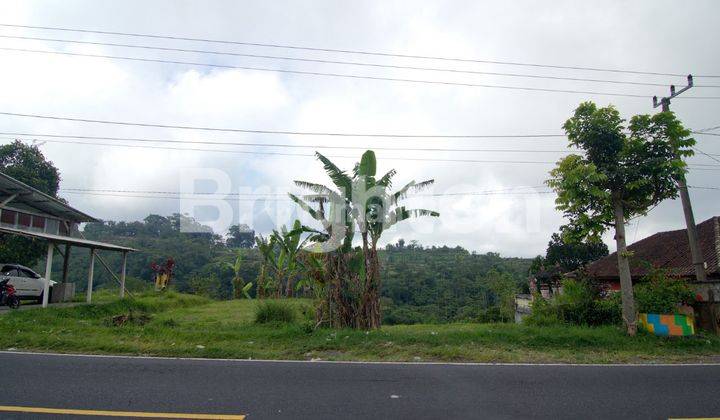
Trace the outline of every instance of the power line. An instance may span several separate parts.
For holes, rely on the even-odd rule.
[[[105,35],[115,35],[133,37],[174,40],[203,42],[230,45],[240,45],[258,47],[338,53],[418,59],[493,64],[516,66],[559,69],[646,75],[685,77],[687,74],[654,72],[634,70],[579,66],[570,66],[508,61],[449,57],[378,52],[359,50],[324,48],[282,44],[248,42],[166,35],[108,31],[61,27],[39,26],[8,24],[0,24],[3,27],[8,27],[82,33],[89,33]],[[696,75],[696,77],[720,78],[720,75]]]
[[[81,188],[61,188],[60,191],[76,193],[90,192],[95,193],[112,193],[135,194],[150,194],[173,195],[185,195],[192,196],[196,195],[211,196],[253,196],[257,197],[272,196],[287,196],[287,192],[279,193],[228,193],[206,192],[192,192],[188,193],[179,191],[139,190],[134,189],[130,190],[126,189],[103,189]],[[478,195],[499,193],[508,192],[513,192],[516,190],[521,190],[543,188],[548,189],[543,185],[537,186],[517,186],[498,189],[469,192],[451,193],[428,193],[412,194],[407,197],[447,196],[468,195]],[[299,197],[305,194],[301,192],[292,192]],[[532,193],[535,191],[531,191],[527,193]]]
[[[141,198],[183,200],[204,200],[209,201],[226,200],[226,197],[187,197],[171,195],[166,196],[150,195],[146,195],[106,193],[83,192],[75,191],[65,191],[66,194],[109,197],[126,198]],[[494,196],[517,195],[538,195],[553,194],[553,191],[541,191],[537,192],[525,192],[491,193],[487,194],[477,193],[470,193],[451,195],[437,194],[431,197],[447,197],[460,195],[467,196]],[[247,201],[251,202],[262,201],[269,201],[294,202],[288,199],[269,197],[259,197],[251,198],[233,197],[233,201]],[[416,195],[407,198],[420,197]]]
[[[48,115],[16,113],[0,111],[0,115],[43,119],[90,123],[129,126],[135,126],[155,128],[162,128],[205,131],[232,132],[259,134],[295,135],[314,136],[364,137],[393,138],[527,138],[566,137],[562,134],[537,134],[505,135],[480,135],[474,134],[452,135],[400,134],[402,133],[353,133],[331,132],[317,132],[274,130],[246,129],[232,128],[225,128],[194,126],[172,125],[104,120],[64,117]]]
[[[218,55],[291,61],[326,64],[331,64],[378,68],[398,69],[480,75],[485,75],[524,78],[583,82],[646,86],[667,86],[666,83],[639,82],[601,79],[583,78],[529,74],[467,70],[448,68],[413,66],[396,65],[349,61],[317,59],[298,57],[279,56],[210,50],[165,47],[145,45],[76,40],[8,35],[0,35],[0,38],[56,42],[76,44],[106,46],[161,51]],[[695,87],[714,88],[720,88],[720,85],[695,85]]]
[[[245,201],[250,202],[263,201],[294,202],[290,199],[278,198],[275,196],[258,196],[249,198],[231,194],[218,194],[218,197],[207,197],[214,194],[200,194],[196,193],[184,195],[178,192],[169,193],[162,195],[153,194],[150,190],[141,194],[118,192],[96,192],[95,190],[83,189],[72,190],[68,188],[62,192],[69,194],[91,196],[97,196],[123,198],[139,198],[165,200],[209,200],[213,201],[222,200],[226,200],[231,197],[234,201]],[[489,191],[469,192],[451,193],[421,194],[408,196],[408,198],[421,197],[447,197],[470,196],[505,196],[510,195],[529,196],[554,194],[554,191],[522,191],[518,192],[506,191],[505,192],[498,190],[498,192]],[[706,190],[720,190],[720,188],[714,187],[700,187],[690,186],[688,188]]]
[[[487,152],[510,153],[574,153],[570,150],[508,149],[479,149],[457,148],[424,148],[402,147],[368,146],[350,146],[316,145],[277,143],[224,142],[211,141],[207,140],[180,140],[145,138],[125,137],[80,136],[11,132],[0,132],[0,135],[9,136],[30,137],[21,140],[35,140],[35,138],[54,138],[90,140],[130,141],[144,143],[196,144],[224,146],[274,147],[283,148],[328,149],[368,150],[366,149],[393,151],[438,152]],[[16,137],[3,137],[6,139],[21,139]]]
[[[109,59],[132,61],[208,67],[282,73],[304,75],[335,77],[340,78],[398,82],[424,84],[501,89],[523,91],[560,93],[622,97],[642,98],[647,99],[651,95],[628,94],[624,93],[591,91],[564,89],[541,88],[501,85],[471,83],[415,79],[383,77],[379,76],[368,76],[352,74],[306,71],[247,66],[224,65],[220,64],[145,58],[108,55],[39,50],[19,48],[0,47],[0,50],[9,51],[48,54]],[[720,99],[720,96],[696,96],[694,97],[685,97],[682,99]]]
[[[720,187],[716,187],[698,186],[688,186],[688,188],[696,189],[711,190],[720,190]]]
[[[720,133],[714,133],[704,132],[692,131],[693,134],[709,136],[720,136]]]
[[[692,149],[698,152],[719,163],[720,163],[720,159],[718,159],[711,154],[709,154],[695,147]]]
[[[720,129],[720,125],[716,125],[718,126],[715,126],[699,130],[697,130],[697,133],[705,133],[710,131],[714,131]]]
[[[27,141],[35,141],[39,138],[55,138],[89,140],[127,141],[145,143],[195,144],[229,146],[268,147],[289,148],[330,149],[367,150],[367,149],[393,151],[436,152],[445,152],[520,153],[584,153],[580,150],[516,149],[479,149],[457,148],[422,148],[400,147],[370,146],[346,146],[293,144],[281,143],[224,142],[205,140],[180,140],[149,138],[125,137],[90,136],[67,135],[13,132],[0,132],[4,139],[11,140],[15,139]],[[720,156],[720,154],[707,153],[694,149],[709,157]],[[192,150],[207,150],[205,149],[188,149]]]
[[[102,146],[151,149],[186,151],[195,152],[213,152],[256,155],[267,155],[286,156],[316,158],[315,154],[290,153],[280,152],[252,151],[217,149],[184,148],[164,146],[134,145],[91,142],[77,142],[58,140],[46,140],[44,141],[55,143]],[[544,164],[551,165],[556,163],[551,161],[527,161],[503,160],[454,159],[426,158],[397,157],[390,157],[385,160],[408,161],[441,162],[464,163],[512,164]],[[337,158],[358,159],[357,155],[326,155],[330,158]]]
[[[188,151],[195,152],[213,152],[243,154],[258,155],[269,155],[303,157],[316,158],[314,154],[289,153],[279,152],[251,151],[187,148],[182,148],[166,146],[135,145],[89,142],[76,142],[60,140],[43,140],[49,142],[71,144],[133,148]],[[548,161],[489,160],[471,159],[453,159],[431,158],[393,157],[388,157],[383,160],[396,161],[414,161],[446,163],[473,163],[496,164],[525,164],[554,165],[558,162]],[[687,167],[696,170],[720,170],[720,165],[710,164],[694,164]],[[356,155],[326,155],[330,158],[338,158],[357,159]]]

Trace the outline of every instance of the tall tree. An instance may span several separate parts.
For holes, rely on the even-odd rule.
[[[59,172],[52,162],[47,160],[37,146],[30,146],[18,141],[9,144],[0,146],[0,171],[51,196],[56,197],[59,188],[60,178]],[[0,240],[0,261],[13,262],[27,265],[31,265],[44,254],[45,247],[41,242],[27,238],[10,235],[1,235]]]
[[[231,225],[228,229],[228,236],[226,240],[227,246],[233,248],[252,248],[255,244],[255,231],[245,224],[240,224],[238,225]]]
[[[564,125],[570,144],[584,151],[584,155],[572,154],[559,161],[557,167],[551,171],[547,184],[557,192],[556,209],[563,211],[570,223],[563,229],[567,239],[578,240],[589,238],[596,241],[609,227],[614,227],[618,259],[618,269],[621,285],[623,316],[629,335],[635,335],[637,326],[625,233],[625,224],[629,218],[645,215],[650,209],[665,199],[677,197],[677,187],[674,179],[686,170],[682,157],[691,155],[694,141],[671,112],[652,115],[639,115],[632,118],[627,126],[614,107],[598,108],[593,102],[584,102],[576,109],[573,116]],[[678,155],[672,146],[677,145]]]

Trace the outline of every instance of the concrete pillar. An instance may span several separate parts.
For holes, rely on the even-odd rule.
[[[91,303],[92,299],[93,285],[94,267],[95,255],[95,249],[91,248],[90,250],[90,254],[88,274],[87,292],[86,301],[87,303]]]
[[[125,287],[126,269],[127,255],[127,251],[122,252],[122,265],[120,277],[120,298],[124,298],[125,294]]]
[[[42,303],[42,307],[46,308],[48,305],[50,290],[50,284],[52,268],[52,261],[53,257],[54,245],[51,241],[48,244],[48,249],[46,261],[46,267],[44,279],[44,287]]]

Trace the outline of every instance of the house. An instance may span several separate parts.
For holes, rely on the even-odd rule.
[[[653,268],[665,269],[672,276],[683,278],[692,283],[696,291],[697,304],[695,308],[696,319],[700,327],[720,332],[718,326],[720,314],[720,217],[715,216],[697,225],[698,235],[708,281],[701,284],[696,282],[695,270],[692,262],[686,229],[656,233],[627,247],[632,254],[630,261],[630,270],[633,284],[644,277]],[[608,288],[614,290],[620,290],[620,283],[618,274],[617,253],[613,253],[586,266],[587,275],[590,279],[605,283]]]
[[[49,298],[53,255],[56,250],[63,256],[63,269],[62,282],[54,286],[53,296],[66,299],[74,294],[74,284],[68,281],[68,265],[72,248],[87,248],[90,253],[90,263],[88,269],[88,290],[86,301],[91,302],[94,264],[96,256],[113,277],[117,277],[96,253],[100,250],[121,252],[123,256],[120,275],[117,279],[120,284],[120,295],[124,297],[125,287],[125,271],[127,254],[136,250],[132,248],[85,239],[79,229],[79,224],[98,220],[70,206],[61,200],[46,194],[1,172],[0,173],[0,235],[16,235],[46,242],[48,246],[44,280],[43,307],[47,306]]]
[[[529,279],[529,287],[531,292],[536,292],[540,293],[542,297],[547,299],[554,295],[562,293],[562,280],[564,276],[563,270],[558,266],[551,266],[550,268],[542,267],[540,271],[532,275]]]

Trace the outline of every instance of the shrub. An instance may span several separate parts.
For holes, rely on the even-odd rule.
[[[536,326],[549,326],[561,324],[564,322],[559,318],[557,309],[553,304],[551,300],[546,300],[538,293],[536,293],[531,304],[531,313],[523,319],[523,323]]]
[[[288,304],[275,301],[263,301],[257,305],[255,313],[255,323],[261,324],[266,323],[293,323],[296,319],[296,314],[293,308],[288,305]]]
[[[531,325],[551,325],[564,323],[578,325],[587,325],[591,326],[619,324],[621,320],[620,294],[613,294],[605,298],[602,289],[586,281],[570,279],[564,279],[563,284],[563,292],[547,300],[537,295],[532,304],[532,313],[524,320]]]
[[[223,290],[222,283],[216,274],[212,273],[205,275],[196,273],[190,277],[187,284],[191,293],[212,299],[223,299],[227,297]]]
[[[653,269],[634,289],[637,310],[642,313],[665,314],[677,314],[680,305],[691,305],[694,301],[694,293],[691,287],[684,280],[676,278],[670,277],[665,270],[657,269]]]

